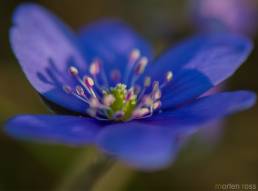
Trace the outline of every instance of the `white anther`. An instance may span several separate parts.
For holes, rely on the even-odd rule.
[[[75,76],[79,74],[77,73],[79,73],[77,68],[73,66],[71,66],[70,68],[69,66],[69,71],[71,75]]]
[[[161,107],[161,102],[159,101],[155,102],[153,105],[153,109],[155,110]]]
[[[143,104],[147,106],[149,106],[153,105],[153,99],[149,96],[144,96],[143,99]]]
[[[173,77],[173,73],[170,71],[169,70],[166,74],[166,80],[167,82],[171,81]]]
[[[148,61],[147,57],[142,57],[139,62],[140,64],[146,66],[148,62]]]
[[[130,55],[130,58],[135,61],[136,60],[140,57],[140,50],[138,49],[133,49]]]
[[[115,99],[115,97],[113,95],[109,94],[110,95],[105,95],[103,99],[103,101],[104,105],[109,107],[110,106],[114,103]]]
[[[94,97],[90,98],[90,99],[89,103],[91,108],[97,108],[101,105],[100,104],[97,98]]]
[[[133,112],[133,117],[135,118],[139,118],[144,116],[150,113],[150,110],[147,108],[137,108],[139,109],[135,109]]]
[[[90,74],[93,74],[91,75],[96,76],[98,73],[99,75],[100,69],[100,64],[99,60],[95,60],[90,66]]]
[[[88,88],[92,88],[94,85],[94,81],[91,77],[87,76],[86,75],[83,79],[83,81]]]

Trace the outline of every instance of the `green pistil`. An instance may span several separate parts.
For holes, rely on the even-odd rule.
[[[107,95],[111,94],[115,99],[115,101],[110,105],[111,110],[109,110],[108,115],[109,118],[112,118],[116,113],[121,111],[125,113],[124,114],[121,118],[114,119],[120,121],[124,121],[128,120],[131,116],[136,106],[137,101],[136,99],[136,95],[132,94],[134,95],[130,96],[130,99],[126,100],[126,98],[128,91],[126,88],[126,85],[120,83],[116,85],[116,87],[110,89],[110,91],[105,94]]]

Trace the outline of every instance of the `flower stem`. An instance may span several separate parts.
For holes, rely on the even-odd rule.
[[[69,176],[63,179],[60,185],[56,190],[57,191],[89,191],[94,188],[93,187],[98,181],[111,167],[114,163],[114,162],[115,161],[108,157],[103,155],[92,158],[90,157],[88,152],[87,157],[88,158],[82,157],[81,158],[82,160],[78,163],[76,165],[69,174]],[[88,159],[91,158],[90,160]]]

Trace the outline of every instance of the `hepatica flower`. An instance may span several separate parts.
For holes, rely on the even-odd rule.
[[[71,115],[23,115],[15,116],[6,123],[5,129],[8,134],[17,138],[28,140],[77,146],[90,145],[95,145],[103,152],[136,167],[143,169],[157,169],[167,166],[175,157],[180,147],[181,137],[194,132],[204,124],[250,107],[255,103],[255,95],[248,91],[240,91],[219,93],[208,96],[201,96],[210,89],[219,84],[233,74],[250,53],[252,46],[248,39],[235,35],[223,34],[199,36],[188,39],[168,51],[157,59],[153,59],[151,47],[129,27],[119,21],[102,21],[91,24],[82,30],[78,36],[73,33],[56,17],[40,6],[31,4],[26,4],[20,6],[15,12],[13,19],[13,26],[10,31],[10,39],[12,48],[28,80],[37,91],[47,102],[70,111]]]

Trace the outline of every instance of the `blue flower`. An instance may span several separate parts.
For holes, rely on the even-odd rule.
[[[157,59],[153,59],[151,46],[131,29],[120,21],[113,21],[107,20],[94,23],[81,30],[78,36],[73,33],[56,17],[40,6],[31,4],[20,5],[13,16],[13,26],[10,32],[10,39],[12,48],[26,76],[31,84],[44,99],[48,102],[69,110],[74,115],[23,115],[15,116],[6,123],[5,130],[9,135],[21,139],[78,146],[95,145],[104,152],[133,166],[143,169],[158,169],[166,166],[172,162],[180,148],[181,138],[196,131],[202,125],[238,111],[246,109],[254,105],[256,95],[248,91],[225,92],[203,97],[203,93],[216,86],[232,75],[251,52],[252,46],[249,40],[243,37],[227,34],[210,35],[193,37],[181,43],[175,48],[170,49],[163,55]]]
[[[198,27],[202,30],[207,31],[217,31],[226,30],[237,33],[241,34],[254,35],[257,30],[258,13],[257,4],[256,0],[228,0],[224,1],[212,0],[190,0],[190,8],[192,12],[192,16],[193,20]]]

